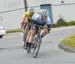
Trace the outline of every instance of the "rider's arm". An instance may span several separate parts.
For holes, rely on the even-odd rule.
[[[22,23],[23,22],[24,22],[26,15],[25,17],[24,15]]]
[[[22,26],[25,22],[27,25],[28,21],[28,17],[26,16],[24,16],[23,21],[21,22]]]
[[[25,16],[24,14],[21,24],[21,30],[23,28],[25,17]]]
[[[49,33],[51,29],[51,21],[49,17],[47,17],[47,21],[46,24],[48,28]]]
[[[21,28],[23,28],[23,26],[26,26],[28,22],[28,17],[25,13],[23,19],[21,23]]]
[[[26,11],[23,18],[23,22],[29,21],[28,20],[28,18],[30,15],[29,11]]]
[[[22,22],[24,22],[26,15],[26,13],[24,13]]]

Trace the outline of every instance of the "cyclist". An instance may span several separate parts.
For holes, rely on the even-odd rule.
[[[32,8],[30,8],[25,12],[23,20],[21,23],[21,29],[24,31],[26,27],[31,20],[33,15],[34,15],[34,9]],[[25,40],[23,37],[23,42]],[[30,25],[29,28],[30,30]],[[24,35],[25,35],[25,34],[24,33]],[[26,45],[27,47],[27,44]]]
[[[35,14],[32,18],[32,19],[34,22],[34,24],[43,26],[43,29],[41,29],[41,34],[40,32],[41,37],[43,37],[50,31],[51,27],[51,21],[48,15],[48,14],[47,10],[43,9],[41,9],[39,13]],[[31,48],[31,46],[33,43],[32,44],[33,38],[37,32],[38,29],[35,25],[34,28],[29,31],[26,39],[28,44],[28,47]]]
[[[28,23],[28,21],[29,23],[31,19],[34,14],[34,10],[35,9],[31,8],[27,10],[24,15],[23,21],[21,23],[21,29],[25,29],[25,28]]]

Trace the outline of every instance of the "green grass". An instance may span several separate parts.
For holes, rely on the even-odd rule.
[[[69,37],[64,39],[64,41],[63,39],[61,43],[70,48],[75,48],[75,36],[73,35]]]
[[[7,30],[6,32],[7,34],[10,33],[22,32],[22,30],[20,29],[10,29],[12,30]]]

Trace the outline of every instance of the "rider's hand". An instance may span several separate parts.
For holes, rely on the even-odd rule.
[[[42,28],[48,29],[47,25],[46,25]]]

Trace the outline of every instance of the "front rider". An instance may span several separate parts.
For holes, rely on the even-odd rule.
[[[38,25],[39,25],[43,26],[43,30],[42,28],[40,34],[42,36],[40,37],[44,37],[50,30],[51,28],[51,21],[49,15],[48,17],[48,13],[47,10],[43,9],[41,9],[39,13],[35,14],[32,18],[33,19],[35,24]],[[29,31],[26,39],[27,43],[29,47],[30,48],[32,47],[30,46],[34,43],[32,43],[34,37],[37,32],[38,27],[37,29],[36,25],[34,28]]]

